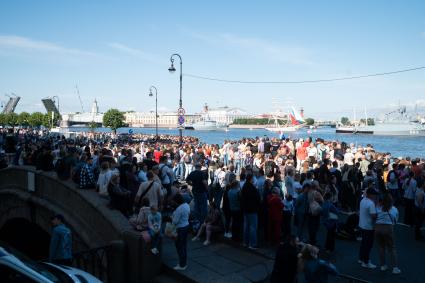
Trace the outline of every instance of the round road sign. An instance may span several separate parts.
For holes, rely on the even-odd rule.
[[[179,116],[181,116],[185,115],[185,109],[183,108],[179,108],[177,112]]]

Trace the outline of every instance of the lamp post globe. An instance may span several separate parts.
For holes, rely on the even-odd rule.
[[[155,131],[156,135],[155,137],[157,141],[158,139],[158,111],[157,92],[157,88],[155,86],[151,86],[149,90],[149,97],[153,97],[153,93],[152,90],[155,90]]]

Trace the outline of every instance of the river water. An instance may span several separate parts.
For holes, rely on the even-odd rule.
[[[369,144],[373,145],[376,151],[381,152],[390,152],[393,157],[404,157],[408,156],[425,158],[425,137],[393,136],[379,136],[355,134],[339,134],[335,133],[335,129],[329,128],[321,128],[313,130],[303,129],[295,133],[289,133],[285,137],[294,138],[304,138],[308,137],[317,138],[321,138],[325,140],[333,140],[365,146]],[[184,130],[183,135],[198,137],[202,142],[210,144],[222,144],[225,139],[236,140],[246,137],[261,137],[265,136],[272,137],[279,137],[279,134],[270,132],[264,129],[229,129],[229,131],[206,131]],[[132,133],[155,134],[155,128],[121,128],[116,131],[119,133]],[[178,135],[178,130],[174,129],[165,129],[159,128],[159,134],[163,134]],[[82,131],[87,131],[87,128],[69,128],[69,130],[77,132]],[[109,132],[109,128],[97,128],[96,131],[101,132]]]

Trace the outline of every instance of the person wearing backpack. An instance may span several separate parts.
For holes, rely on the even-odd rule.
[[[53,227],[52,232],[49,251],[49,261],[53,263],[65,265],[70,266],[72,265],[72,236],[71,232],[69,228],[65,226],[64,221],[64,217],[60,213],[51,218],[51,222]]]
[[[159,176],[161,180],[162,187],[166,189],[167,193],[167,198],[171,193],[171,186],[173,179],[173,170],[168,166],[167,161],[168,163],[168,158],[165,156],[161,156],[160,158],[159,171]]]

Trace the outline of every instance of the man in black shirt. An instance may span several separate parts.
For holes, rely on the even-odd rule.
[[[285,242],[280,244],[276,252],[275,261],[273,269],[271,276],[270,282],[274,283],[281,282],[294,283],[296,279],[297,271],[297,266],[298,256],[297,245],[298,239],[294,236],[290,236]]]
[[[195,163],[195,170],[190,173],[186,179],[187,183],[192,186],[192,192],[194,199],[194,213],[196,218],[201,224],[204,223],[208,210],[208,204],[207,189],[208,185],[207,180],[207,174],[201,170],[202,167],[200,163]]]

